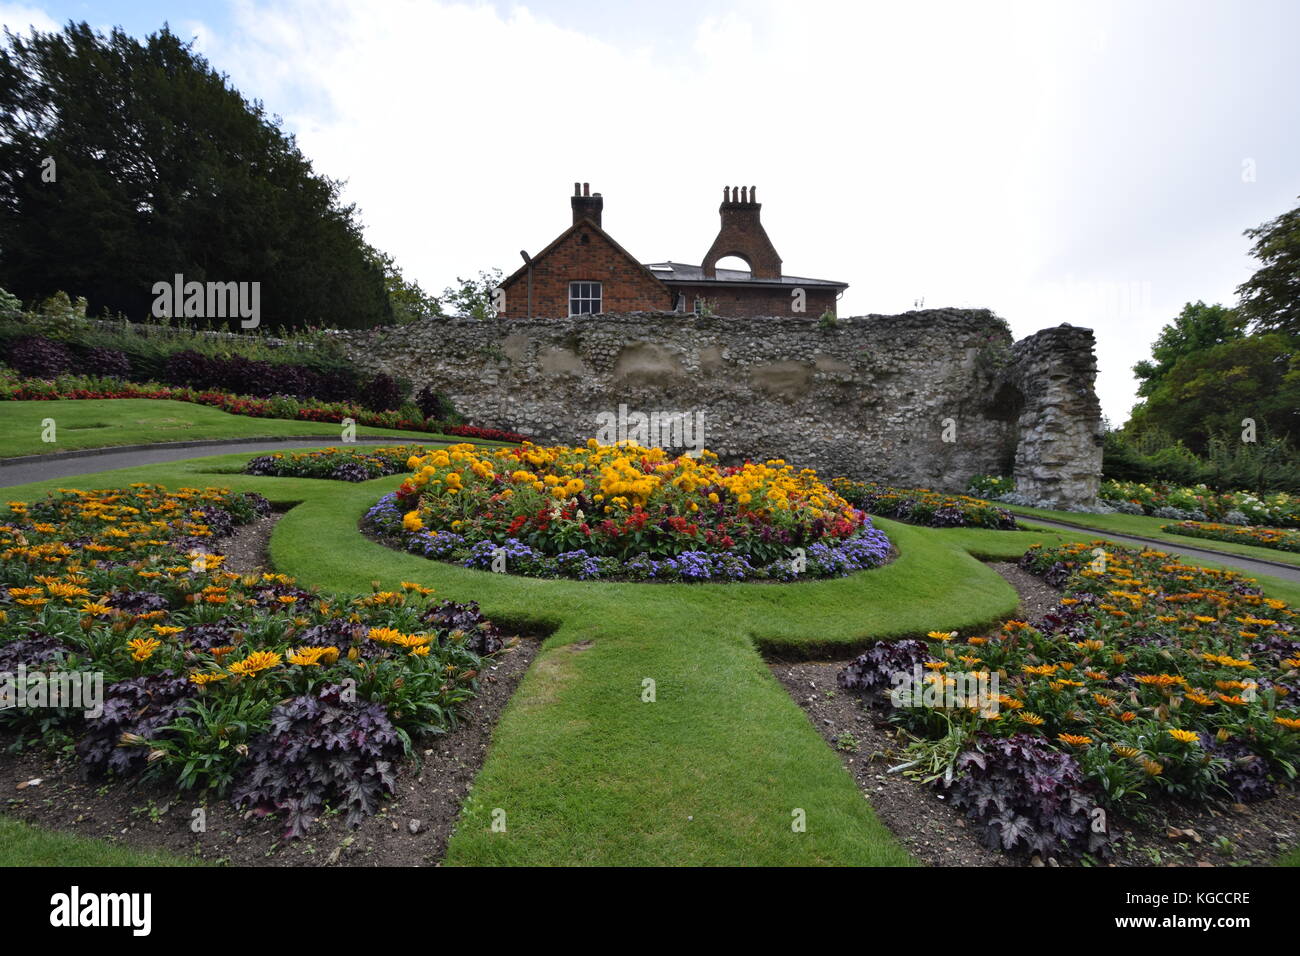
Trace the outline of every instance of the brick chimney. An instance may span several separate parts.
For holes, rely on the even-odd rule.
[[[780,278],[782,262],[760,222],[760,205],[756,199],[756,187],[734,187],[724,187],[723,201],[720,207],[721,229],[701,264],[705,278],[716,278],[716,264],[718,260],[730,256],[742,258],[749,264],[752,278],[759,279]]]
[[[603,200],[600,193],[590,194],[589,183],[579,183],[575,182],[573,195],[571,201],[573,216],[573,223],[576,224],[584,218],[593,221],[597,226],[601,226],[601,219],[603,207]]]

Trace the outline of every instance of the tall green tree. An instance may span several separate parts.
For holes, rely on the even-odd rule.
[[[1277,333],[1264,333],[1234,339],[1181,357],[1158,382],[1147,399],[1136,407],[1126,430],[1134,434],[1158,429],[1199,454],[1206,451],[1212,436],[1240,436],[1243,418],[1255,420],[1259,439],[1300,439],[1300,348],[1292,337]]]
[[[440,303],[437,297],[426,293],[418,281],[409,280],[405,277],[393,256],[370,247],[371,259],[378,264],[383,273],[385,285],[395,324],[403,324],[442,314]]]
[[[1242,338],[1244,334],[1239,317],[1234,310],[1219,304],[1207,305],[1202,301],[1186,304],[1174,322],[1163,327],[1152,349],[1154,361],[1144,360],[1134,366],[1133,371],[1140,381],[1138,395],[1149,396],[1180,359],[1220,344]]]
[[[315,173],[295,142],[257,101],[249,102],[167,27],[139,42],[116,28],[106,35],[71,21],[61,32],[21,37],[7,32],[0,53],[0,284],[31,302],[62,288],[88,298],[94,312],[105,308],[141,319],[152,310],[154,283],[182,274],[186,281],[260,281],[262,324],[271,327],[300,326],[361,327],[392,321],[383,267],[368,254],[354,207],[340,202],[340,183]]]
[[[1255,330],[1280,332],[1300,337],[1300,206],[1254,228],[1246,230],[1245,235],[1256,241],[1250,253],[1264,264],[1236,290],[1241,297],[1240,310]]]
[[[440,301],[441,306],[447,314],[483,319],[495,317],[496,313],[494,303],[496,291],[500,286],[503,279],[503,271],[497,268],[489,270],[481,270],[478,277],[468,279],[457,277],[458,286],[446,286]]]

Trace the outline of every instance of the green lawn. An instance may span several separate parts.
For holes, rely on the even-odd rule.
[[[200,861],[161,853],[151,853],[120,847],[101,840],[42,830],[19,821],[0,816],[0,867],[51,865],[74,867],[191,866],[200,865]]]
[[[214,408],[181,401],[142,399],[112,399],[106,400],[9,401],[0,404],[0,458],[103,447],[159,442],[341,434],[340,424],[236,416]],[[390,436],[411,443],[459,439],[441,435],[358,426],[356,435]],[[56,442],[48,443],[42,440],[45,419],[54,419]]]
[[[1030,545],[1088,538],[1089,532],[937,530],[879,521],[900,551],[892,564],[848,578],[792,584],[670,585],[550,581],[472,571],[387,549],[358,535],[357,520],[399,477],[358,484],[231,475],[246,453],[100,473],[75,480],[80,487],[111,487],[139,480],[191,486],[214,484],[261,492],[279,504],[298,503],[280,522],[270,543],[274,566],[306,583],[341,593],[369,592],[371,582],[417,581],[434,587],[439,598],[479,601],[487,614],[508,627],[547,635],[540,653],[497,726],[488,759],[472,790],[447,855],[448,864],[623,864],[909,865],[914,863],[878,819],[835,754],[768,670],[759,649],[786,657],[848,655],[871,640],[917,635],[933,629],[972,631],[1015,613],[1016,592],[975,557],[1013,559]],[[71,481],[65,478],[6,490],[8,499],[30,499]],[[796,810],[807,816],[806,833],[791,830]],[[654,682],[655,702],[642,701],[647,679]],[[47,862],[64,862],[63,851],[52,845]],[[504,833],[491,827],[504,814]]]
[[[1142,515],[1108,514],[1103,515],[1003,505],[1018,515],[1029,517],[1036,516],[1081,525],[1101,531],[1137,535],[1187,547],[1192,547],[1300,566],[1300,553],[1282,551],[1277,549],[1168,533],[1161,530],[1162,526],[1176,523],[1172,520]]]

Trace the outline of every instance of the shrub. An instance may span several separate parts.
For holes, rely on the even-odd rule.
[[[899,673],[911,674],[915,666],[923,664],[930,659],[928,646],[919,640],[906,639],[895,641],[879,641],[840,671],[837,677],[838,685],[843,689],[861,694],[889,688]]]
[[[52,378],[70,371],[74,365],[74,360],[67,348],[56,342],[40,336],[31,336],[16,343],[11,350],[9,359],[14,368],[25,375],[37,378]]]
[[[1021,734],[1000,739],[981,734],[974,749],[961,753],[956,762],[958,773],[948,790],[953,806],[966,811],[967,817],[975,822],[986,845],[1008,851],[1036,852],[1044,856],[1058,852],[1073,854],[1104,852],[1110,836],[1105,832],[1095,832],[1092,823],[1096,802],[1086,791],[1078,763],[1070,755],[1051,748],[1029,735]]]
[[[271,713],[269,730],[255,738],[249,748],[249,768],[232,795],[236,805],[263,814],[279,811],[286,813],[286,837],[304,836],[311,823],[330,802],[346,809],[347,824],[357,827],[364,817],[375,812],[382,798],[395,788],[390,762],[401,753],[400,738],[380,705],[348,698],[342,685],[328,685],[315,694],[299,696],[277,706]]]
[[[382,411],[396,410],[403,404],[403,391],[396,379],[384,373],[380,373],[373,377],[368,384],[366,390],[366,406]]]
[[[426,419],[433,419],[439,421],[448,421],[454,418],[456,414],[454,406],[446,396],[429,385],[424,385],[417,394],[415,401],[421,412]]]
[[[81,363],[86,372],[94,376],[114,378],[128,378],[131,373],[131,363],[126,354],[120,350],[107,347],[94,346],[86,350]]]
[[[138,772],[147,765],[149,739],[157,737],[184,712],[186,704],[197,692],[195,685],[185,678],[176,676],[169,670],[117,682],[106,688],[102,715],[86,719],[86,731],[75,750],[89,773],[111,772],[121,774]]]
[[[970,481],[967,488],[967,494],[982,499],[995,499],[1015,491],[1015,482],[1013,478],[1007,477],[984,475],[976,475]]]

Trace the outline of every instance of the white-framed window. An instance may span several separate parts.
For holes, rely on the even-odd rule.
[[[569,316],[592,314],[598,314],[602,312],[602,286],[600,282],[582,281],[575,281],[569,283]]]
[[[675,311],[680,312],[686,312],[686,296],[684,292],[677,294],[675,305]]]

